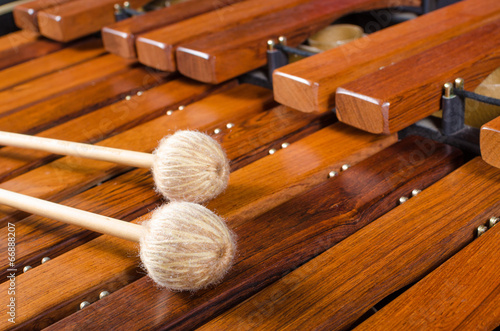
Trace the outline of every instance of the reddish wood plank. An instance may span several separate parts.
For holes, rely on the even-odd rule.
[[[273,73],[273,80],[275,99],[281,103],[305,112],[330,110],[334,107],[335,91],[340,86],[377,70],[381,67],[387,66],[436,46],[455,37],[499,19],[500,15],[500,2],[493,0],[480,0],[476,1],[462,1],[406,22],[382,30],[355,41],[278,69]]]
[[[5,116],[0,121],[0,130],[29,134],[33,134],[96,109],[106,106],[126,97],[128,95],[134,94],[164,82],[169,75],[164,75],[145,68],[133,68],[124,72],[120,72],[109,76],[104,80],[97,81],[87,85],[81,86],[73,90],[37,103]]]
[[[242,1],[243,0],[225,0],[221,1],[209,0],[197,0],[195,5],[189,2],[177,3],[168,7],[146,13],[145,15],[140,15],[103,27],[101,32],[105,48],[110,52],[125,58],[136,58],[135,42],[137,35],[175,23],[179,22],[188,18],[211,11],[218,10],[228,5]]]
[[[0,37],[0,69],[2,69],[51,53],[64,48],[63,44],[51,41],[40,37],[34,32],[22,30]]]
[[[27,3],[21,4],[15,7],[13,11],[13,15],[15,23],[19,28],[36,32],[39,32],[38,23],[38,12],[42,10],[50,8],[74,0],[35,0]]]
[[[444,83],[451,82],[459,76],[466,81],[466,89],[473,90],[493,71],[500,66],[500,22],[497,21],[462,35],[429,50],[363,77],[338,88],[336,94],[336,113],[340,121],[369,132],[386,134],[399,131],[432,114],[439,108]]]
[[[85,62],[58,72],[44,76],[6,90],[0,91],[0,98],[3,102],[0,105],[0,117],[10,114],[20,109],[78,87],[93,83],[107,78],[107,76],[131,69],[128,65],[132,62],[113,55],[108,54]]]
[[[144,64],[160,70],[169,71],[176,71],[175,50],[179,43],[193,40],[203,38],[210,33],[232,28],[238,25],[255,19],[266,14],[291,7],[308,0],[277,0],[273,1],[263,0],[249,0],[239,3],[174,24],[142,34],[137,38],[136,45],[139,61]]]
[[[203,82],[214,83],[225,81],[257,68],[266,64],[267,40],[283,35],[287,38],[287,44],[291,46],[297,46],[315,32],[331,23],[336,19],[351,12],[391,6],[415,4],[415,0],[402,1],[386,0],[352,0],[347,2],[339,0],[314,0],[301,5],[264,16],[228,30],[222,31],[188,43],[181,43],[176,52],[178,69],[182,74]]]
[[[360,325],[356,330],[415,330],[419,329],[464,330],[480,329],[485,330],[493,330],[500,325],[500,279],[497,268],[500,264],[500,252],[497,247],[500,240],[500,225],[490,229],[486,233],[463,249],[426,277],[365,322]]]
[[[345,329],[380,300],[397,290],[420,279],[449,258],[474,239],[477,226],[486,222],[491,216],[500,213],[497,193],[499,189],[500,170],[488,165],[480,158],[476,158],[406,202],[355,233],[321,255],[302,266],[245,302],[216,319],[211,325],[220,328],[225,326],[266,329]],[[272,314],[268,313],[268,309],[272,309]]]
[[[106,319],[109,324],[119,328],[132,327],[127,322],[129,313],[136,312],[140,322],[145,327],[154,329],[163,328],[191,329],[213,315],[252,294],[312,257],[320,253],[351,232],[396,205],[397,197],[405,192],[410,191],[414,185],[429,185],[432,177],[439,173],[438,177],[445,175],[450,161],[458,155],[446,148],[442,149],[425,162],[430,168],[417,168],[415,164],[401,167],[398,160],[390,157],[396,154],[409,154],[414,145],[403,143],[383,151],[351,168],[337,178],[323,181],[323,184],[254,219],[237,220],[236,224],[228,222],[238,236],[239,253],[233,269],[222,283],[215,288],[191,294],[162,291],[153,287],[151,283],[143,279],[113,294],[110,298],[119,303],[123,298],[141,287],[143,292],[137,295],[138,300],[130,303],[132,307],[117,318]],[[84,323],[101,323],[97,320],[107,315],[105,307],[112,301],[95,303],[91,311],[83,311],[52,327],[65,327],[78,320]],[[400,175],[407,171],[413,172],[416,176],[412,178]],[[160,311],[155,309],[159,304],[166,309]]]
[[[15,85],[35,79],[39,77],[80,63],[91,59],[101,55],[105,52],[103,48],[100,39],[93,38],[76,44],[59,51],[32,60],[0,71],[0,90],[6,89]]]
[[[59,5],[42,10],[38,12],[38,22],[40,33],[44,36],[60,42],[67,42],[99,31],[104,26],[115,22],[114,7],[116,0],[74,0]],[[148,0],[128,0],[132,8],[140,7],[149,2]]]
[[[480,145],[482,157],[486,162],[495,167],[500,168],[500,117],[497,118],[489,122],[481,127],[480,136]]]

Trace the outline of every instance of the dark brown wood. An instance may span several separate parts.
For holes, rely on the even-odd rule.
[[[500,3],[495,0],[480,0],[476,1],[461,1],[417,18],[382,30],[366,37],[278,69],[274,72],[273,77],[274,92],[276,100],[281,103],[305,112],[318,111],[327,111],[333,108],[335,103],[335,92],[338,87],[375,71],[436,46],[453,38],[487,24],[498,20],[500,16]]]
[[[187,105],[183,111],[176,112],[170,116],[166,115],[159,117],[103,140],[95,144],[105,146],[145,152],[152,152],[157,146],[159,140],[172,132],[183,129],[196,129],[200,127],[220,122],[229,116],[234,119],[248,114],[262,111],[265,106],[272,102],[272,96],[269,90],[253,86],[243,85],[225,93],[213,95],[200,104]],[[64,157],[32,170],[0,184],[2,188],[40,198],[57,201],[80,192],[92,186],[129,169],[117,164],[74,157]],[[111,133],[105,127],[110,125],[108,121],[135,111],[142,106],[153,108],[152,112],[165,111],[171,106],[176,106],[180,103],[188,103],[199,98],[199,94],[206,95],[213,87],[186,80],[182,89],[182,83],[177,85],[177,89],[170,88],[166,91],[159,87],[144,93],[152,96],[142,99],[137,96],[135,104],[115,108],[111,107],[102,113],[107,114],[104,118],[94,117],[94,125],[90,124],[89,129],[94,131],[96,139],[103,138],[99,133],[99,126],[103,124],[103,132]],[[21,219],[26,214],[5,206],[0,205],[0,224]],[[60,131],[56,127],[53,132],[63,135],[69,141],[73,135],[76,140],[87,139],[84,130]],[[30,161],[35,163],[39,160],[40,154],[29,151],[34,157]],[[85,120],[75,121],[81,128],[89,124]],[[128,115],[132,118],[139,115]]]
[[[351,12],[391,6],[416,4],[420,1],[410,0],[406,1],[376,0],[352,0],[347,2],[339,0],[313,0],[295,7],[270,14],[233,28],[216,33],[189,43],[181,43],[177,49],[176,54],[178,69],[182,74],[203,82],[214,83],[225,81],[257,68],[266,64],[267,40],[283,35],[287,38],[287,44],[291,46],[297,46],[305,40],[313,33],[325,27],[340,17]]]
[[[497,247],[500,240],[500,225],[492,228],[479,238],[452,257],[437,269],[407,291],[378,313],[359,326],[356,330],[404,330],[415,329],[470,330],[474,329],[493,330],[500,325],[500,277],[498,277],[498,267],[500,263],[500,252]]]
[[[276,0],[272,1],[264,0],[249,0],[239,3],[174,24],[145,33],[141,35],[137,38],[136,45],[139,61],[144,64],[157,69],[167,71],[176,71],[175,50],[179,43],[202,38],[212,33],[232,28],[238,25],[255,19],[266,14],[291,7],[308,0]]]
[[[76,65],[101,55],[105,52],[103,48],[100,39],[92,38],[78,43],[59,51],[32,60],[6,69],[0,72],[0,91],[7,88],[20,84],[68,67]]]
[[[118,305],[124,297],[133,294],[137,300],[129,303],[129,309],[114,318],[108,318],[107,306],[111,301],[96,302],[90,311],[84,310],[52,326],[61,327],[80,322],[99,325],[102,318],[115,327],[131,327],[127,320],[147,328],[168,328],[191,329],[218,313],[260,290],[294,268],[323,251],[396,205],[398,197],[411,191],[415,185],[425,187],[452,170],[460,154],[442,145],[436,149],[436,153],[425,160],[423,167],[410,164],[403,165],[392,155],[408,155],[416,147],[416,139],[408,139],[373,156],[344,172],[337,178],[325,179],[321,185],[256,218],[240,218],[235,222],[228,222],[238,236],[239,251],[233,268],[223,282],[215,288],[198,292],[194,295],[159,290],[144,278],[109,296]],[[134,311],[138,319],[132,321],[125,316]],[[153,309],[155,305],[164,306],[163,312]],[[416,176],[410,177],[405,175],[408,170]],[[142,293],[135,293],[140,286]]]
[[[130,62],[114,55],[108,54],[96,58],[55,73],[44,76],[6,90],[0,91],[0,98],[2,102],[0,105],[0,117],[13,113],[18,110],[74,89],[106,79],[108,76],[131,69]]]
[[[37,0],[18,5],[14,8],[13,12],[13,16],[16,24],[19,28],[36,32],[39,32],[38,23],[38,12],[42,10],[50,8],[74,0]]]
[[[136,16],[107,26],[103,27],[101,33],[105,48],[110,52],[125,58],[136,58],[135,41],[138,35],[181,21],[194,16],[219,9],[242,0],[225,0],[221,1],[209,0],[196,0],[196,3],[188,2],[179,3],[157,10],[149,12],[143,15]]]
[[[291,328],[296,329],[345,329],[374,305],[389,294],[422,278],[473,240],[478,226],[485,223],[492,216],[500,213],[497,193],[500,187],[500,170],[488,165],[480,158],[476,158],[406,202],[355,233],[321,255],[284,277],[243,304],[218,318],[212,325],[222,328],[229,323],[233,329],[241,326],[265,329]],[[424,150],[433,150],[436,146],[427,142]],[[412,160],[414,156],[407,157],[402,160]],[[267,314],[267,309],[272,309],[272,313]]]
[[[0,37],[0,69],[2,69],[54,52],[63,48],[63,44],[55,42],[40,37],[35,33],[30,31],[26,31],[19,31]]]
[[[481,127],[480,138],[480,145],[482,157],[487,163],[495,167],[500,168],[500,117],[497,118],[489,122]]]
[[[336,113],[340,121],[369,132],[386,134],[399,131],[434,113],[435,109],[439,109],[444,82],[453,82],[455,78],[460,77],[465,80],[465,89],[473,90],[493,71],[500,66],[500,20],[462,35],[431,49],[365,76],[339,87],[336,92]]]
[[[67,42],[99,31],[104,26],[115,22],[114,7],[116,0],[75,0],[42,10],[38,12],[38,20],[39,30],[42,35],[51,39],[62,42]],[[141,7],[149,2],[148,0],[129,0],[130,6],[133,8]]]

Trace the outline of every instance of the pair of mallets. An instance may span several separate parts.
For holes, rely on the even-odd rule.
[[[221,280],[231,265],[235,251],[234,237],[223,220],[206,208],[196,203],[206,201],[215,197],[226,188],[229,177],[229,163],[225,154],[220,145],[208,135],[193,131],[180,131],[163,139],[153,154],[144,153],[5,132],[0,132],[0,145],[36,149],[58,154],[84,157],[142,168],[151,168],[157,189],[171,202],[154,211],[150,220],[141,225],[130,223],[80,210],[5,190],[0,190],[0,203],[28,212],[79,226],[94,231],[115,236],[140,243],[140,254],[142,262],[150,277],[160,285],[172,290],[198,290]]]

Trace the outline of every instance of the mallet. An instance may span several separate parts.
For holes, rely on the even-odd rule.
[[[196,131],[179,131],[161,140],[156,150],[151,154],[80,143],[59,140],[0,131],[0,145],[35,149],[57,154],[83,157],[122,164],[142,168],[151,168],[156,186],[159,192],[172,201],[179,201],[202,202],[214,198],[226,188],[229,178],[229,163],[225,154],[220,145],[213,139],[207,135]]]
[[[198,204],[187,202],[171,202],[160,207],[154,211],[150,219],[141,225],[99,215],[2,189],[0,189],[0,203],[31,213],[82,227],[90,230],[140,243],[140,256],[144,267],[147,271],[149,276],[158,284],[171,290],[188,290],[192,291],[204,288],[221,280],[231,266],[235,252],[235,245],[234,236],[228,228],[223,220],[206,208]]]

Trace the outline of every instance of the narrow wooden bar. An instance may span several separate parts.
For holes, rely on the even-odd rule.
[[[305,112],[331,110],[335,105],[335,92],[338,87],[368,74],[434,47],[453,38],[499,19],[500,15],[500,2],[493,0],[486,0],[470,1],[466,0],[456,3],[406,22],[384,29],[352,42],[278,69],[273,73],[273,80],[275,99],[281,103]]]
[[[383,298],[399,289],[420,279],[455,254],[474,239],[477,227],[487,222],[490,217],[500,213],[497,193],[500,188],[500,170],[488,165],[480,158],[476,158],[422,192],[363,228],[324,253],[289,274],[243,303],[212,321],[207,327],[223,328],[229,324],[232,328],[279,329],[283,328],[298,329],[346,329],[362,315]],[[272,308],[272,315],[266,312]]]
[[[0,37],[0,70],[38,57],[43,56],[62,49],[65,45],[60,43],[51,41],[40,37],[34,32],[22,30]]]
[[[500,22],[497,21],[457,37],[438,46],[350,82],[338,88],[336,94],[336,114],[340,121],[369,132],[387,134],[397,132],[434,113],[435,109],[439,109],[444,82],[453,82],[455,78],[460,77],[464,79],[466,89],[473,90],[492,72],[500,65]]]
[[[36,103],[58,95],[87,84],[91,84],[107,78],[107,76],[131,69],[129,65],[131,62],[111,54],[107,54],[55,73],[44,76],[6,90],[0,91],[0,98],[3,102],[0,105],[0,117],[10,114],[18,110]]]
[[[128,95],[132,95],[150,88],[166,81],[170,75],[165,75],[142,67],[130,69],[126,71],[107,76],[105,80],[101,80],[87,85],[81,86],[64,94],[53,97],[22,109],[5,116],[0,121],[0,130],[20,133],[33,134],[44,130],[76,117],[111,104],[124,98]]]
[[[233,268],[222,283],[216,287],[192,294],[168,292],[154,287],[151,282],[144,278],[111,295],[114,302],[119,302],[133,293],[136,298],[130,308],[115,318],[107,318],[107,322],[118,328],[126,328],[132,326],[126,321],[132,321],[125,316],[135,311],[141,318],[139,322],[149,328],[192,329],[222,311],[256,292],[307,260],[320,253],[351,232],[397,205],[399,195],[404,194],[416,185],[425,186],[451,169],[445,170],[458,154],[446,148],[439,151],[425,163],[431,168],[424,167],[416,170],[415,165],[399,167],[396,159],[388,160],[393,153],[404,153],[403,145],[408,148],[413,145],[404,143],[389,148],[354,166],[343,173],[337,178],[325,179],[321,185],[308,192],[289,198],[288,202],[273,209],[264,208],[267,212],[255,218],[244,215],[227,221],[238,237],[239,252]],[[63,327],[77,321],[86,321],[100,325],[99,319],[107,315],[107,306],[111,301],[94,302],[93,316],[88,316],[84,310],[51,327]],[[401,176],[405,170],[416,174],[413,178]],[[154,305],[164,306],[165,310],[149,309]],[[141,287],[143,294],[134,294]],[[348,191],[349,199],[345,195]]]
[[[104,45],[107,51],[125,58],[136,58],[135,41],[138,35],[184,20],[197,15],[212,11],[218,10],[229,5],[243,0],[225,0],[221,1],[207,0],[197,0],[195,5],[191,2],[178,3],[168,7],[146,13],[146,14],[137,16],[103,27],[101,33]]]
[[[86,61],[101,55],[106,51],[102,47],[102,42],[96,38],[92,38],[78,43],[56,52],[32,60],[0,71],[0,90],[8,88],[21,83],[26,82],[51,73]]]
[[[500,117],[497,118],[487,123],[481,127],[480,136],[480,146],[482,158],[489,164],[495,167],[500,168]]]
[[[175,57],[175,52],[177,45],[197,39],[203,38],[209,34],[220,31],[230,29],[236,26],[270,13],[292,7],[308,0],[277,0],[273,1],[263,0],[249,0],[235,4],[189,19],[142,34],[136,39],[136,48],[139,61],[144,64],[157,69],[167,71],[176,71],[177,67]]]
[[[500,279],[497,268],[500,264],[500,252],[497,247],[500,240],[500,225],[492,228],[479,238],[475,240],[418,283],[412,287],[380,311],[359,326],[354,330],[412,330],[425,329],[470,330],[474,329],[493,330],[500,325]]]
[[[178,69],[182,74],[203,82],[214,83],[225,81],[257,68],[266,64],[267,41],[278,36],[286,36],[288,46],[297,46],[305,40],[313,33],[330,24],[338,18],[346,14],[357,11],[401,5],[419,4],[414,0],[402,0],[398,1],[388,0],[353,0],[348,2],[340,0],[313,0],[295,7],[273,13],[240,25],[228,30],[221,31],[203,38],[187,43],[181,43],[177,49],[176,53]]]
[[[38,22],[40,33],[44,36],[57,41],[66,42],[97,32],[104,26],[115,22],[114,7],[116,0],[74,0],[59,5],[42,10],[38,12]],[[149,2],[148,0],[128,0],[132,8],[140,7]]]
[[[193,129],[219,122],[228,115],[220,110],[222,100],[231,105],[231,110],[240,109],[239,113],[233,113],[231,118],[237,118],[251,112],[259,112],[273,100],[269,90],[245,85],[221,95],[215,95],[205,102],[191,106],[187,106],[181,111],[159,117],[121,133],[100,141],[96,145],[125,149],[143,152],[152,152],[163,137],[180,129]],[[0,184],[1,188],[48,200],[57,201],[82,191],[113,176],[124,172],[129,168],[111,163],[67,156],[32,170]],[[197,94],[210,90],[211,86],[190,83],[194,86],[178,91],[163,91],[164,96],[143,100],[139,97],[136,104],[119,107],[105,118],[100,121],[104,124],[106,119],[113,119],[118,116],[122,116],[141,108],[143,101],[145,106],[154,106],[156,110],[168,108],[193,98]],[[26,214],[5,206],[0,206],[0,224],[11,221],[21,219]],[[156,98],[160,105],[155,104]],[[83,121],[80,125],[86,125]]]
[[[15,23],[19,28],[35,32],[39,32],[38,21],[38,12],[73,0],[35,0],[27,3],[21,4],[16,6],[13,11],[13,15]]]

